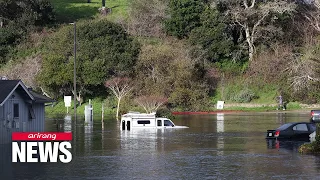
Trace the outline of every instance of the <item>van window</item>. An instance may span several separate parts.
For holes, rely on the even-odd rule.
[[[138,120],[137,123],[140,124],[150,124],[150,120]]]
[[[162,126],[162,121],[161,120],[157,120],[157,126]]]
[[[168,120],[164,120],[164,126],[173,126],[172,122]]]

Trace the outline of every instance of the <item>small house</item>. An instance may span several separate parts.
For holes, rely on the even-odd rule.
[[[45,111],[45,103],[53,102],[53,100],[45,96],[36,93],[30,89],[25,86],[22,81],[18,80],[0,80],[0,144],[7,143],[11,141],[11,136],[12,132],[39,132],[44,131]]]

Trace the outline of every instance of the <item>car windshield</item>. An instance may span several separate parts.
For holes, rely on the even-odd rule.
[[[284,130],[291,126],[293,124],[291,123],[286,123],[288,124],[284,124],[278,128],[276,129],[279,130]]]

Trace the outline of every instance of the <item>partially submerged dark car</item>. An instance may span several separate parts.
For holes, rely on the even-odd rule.
[[[310,116],[311,115],[310,121],[313,122],[320,122],[320,110],[311,110]]]
[[[269,139],[284,139],[305,140],[309,139],[309,135],[315,131],[316,130],[316,126],[315,123],[303,122],[295,122],[291,123],[288,123],[284,124],[275,130],[267,130],[266,138]]]

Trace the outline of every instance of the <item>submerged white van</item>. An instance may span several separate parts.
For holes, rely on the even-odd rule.
[[[121,116],[121,124],[120,126],[121,130],[141,129],[154,128],[189,128],[186,126],[176,126],[170,119],[161,117],[156,117],[156,113],[149,113],[151,114],[144,113],[134,112],[130,112]]]

